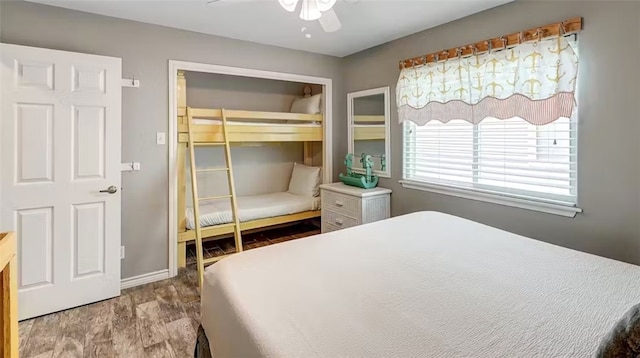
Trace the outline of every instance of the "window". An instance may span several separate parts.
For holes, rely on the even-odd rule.
[[[578,72],[577,39],[560,36],[554,38],[522,43],[513,47],[462,57],[430,62],[401,70],[396,92],[399,119],[403,126],[403,186],[423,188],[438,192],[533,209],[572,216],[581,209],[575,208],[577,201],[577,110],[575,95]]]
[[[524,198],[557,202],[568,206],[576,203],[577,172],[577,127],[574,119],[562,118],[544,126],[535,126],[519,118],[503,120],[489,117],[475,125],[463,120],[452,120],[445,124],[439,121],[431,121],[420,127],[411,121],[404,121],[403,170],[403,179],[412,182],[429,183],[483,191]]]

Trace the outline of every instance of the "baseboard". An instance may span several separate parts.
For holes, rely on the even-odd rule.
[[[165,270],[161,270],[140,275],[123,279],[121,281],[121,289],[125,289],[166,279],[170,278],[168,269],[163,269]]]

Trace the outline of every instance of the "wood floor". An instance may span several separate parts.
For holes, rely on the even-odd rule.
[[[20,322],[19,326],[20,348],[20,358],[78,357],[192,357],[200,313],[200,300],[193,254],[194,250],[189,250],[188,266],[180,270],[177,277],[125,290],[120,297]],[[315,227],[301,224],[289,227],[243,236],[244,248],[249,249],[317,234],[320,230]],[[206,242],[205,256],[216,256],[232,250],[233,240],[224,240]]]

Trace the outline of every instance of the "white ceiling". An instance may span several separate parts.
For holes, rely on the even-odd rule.
[[[290,13],[281,8],[277,0],[223,0],[210,4],[205,0],[28,0],[35,2],[93,13],[220,36],[341,57],[414,33],[506,3],[514,0],[358,0],[338,0],[334,8],[343,25],[341,31],[325,34],[317,21],[308,22],[299,19],[297,13]],[[305,26],[312,37],[308,40],[300,30]]]

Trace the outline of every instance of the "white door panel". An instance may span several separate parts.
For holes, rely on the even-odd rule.
[[[54,63],[43,61],[35,61],[22,58],[16,58],[14,64],[15,68],[14,77],[15,87],[20,88],[37,88],[45,90],[54,90]]]
[[[74,205],[73,221],[74,245],[73,249],[74,253],[73,261],[74,265],[74,279],[96,274],[105,274],[104,261],[105,247],[104,224],[105,217],[104,212],[104,202],[91,203]]]
[[[73,106],[73,113],[72,133],[74,145],[72,153],[74,157],[73,164],[74,181],[92,179],[100,179],[104,178],[105,168],[105,122],[106,108],[103,106]]]
[[[34,104],[16,103],[16,146],[17,184],[53,182],[53,149],[54,145],[53,130],[53,114],[54,106],[50,104]]]
[[[30,288],[46,286],[53,284],[53,216],[53,207],[45,207],[43,208],[25,209],[16,211],[16,230],[21,233],[21,239],[19,242],[19,250],[23,252],[29,252],[29,260],[19,260],[19,284],[21,288]]]
[[[72,69],[73,80],[72,81],[72,91],[79,93],[95,93],[102,94],[106,92],[105,79],[106,69],[100,67],[76,65]]]
[[[1,53],[0,172],[0,231],[16,231],[19,243],[19,317],[24,319],[116,296],[120,294],[120,193],[111,194],[99,192],[111,186],[120,187],[121,79],[121,59],[4,44],[0,44]]]

